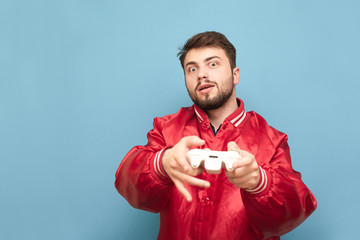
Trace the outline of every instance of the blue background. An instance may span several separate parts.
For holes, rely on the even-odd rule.
[[[156,239],[159,225],[159,215],[134,209],[117,193],[113,185],[115,172],[123,157],[132,146],[146,143],[146,134],[151,128],[154,117],[176,112],[180,107],[192,105],[185,88],[182,70],[176,56],[178,47],[194,34],[208,30],[223,32],[238,49],[237,61],[240,68],[240,83],[237,87],[238,96],[242,98],[248,111],[253,110],[264,116],[271,125],[288,134],[292,153],[294,168],[302,173],[304,181],[318,198],[318,209],[307,221],[281,239],[357,239],[359,218],[359,142],[360,134],[359,119],[360,15],[360,3],[354,0],[322,1],[265,0],[261,1],[188,1],[96,1],[92,0],[32,1],[0,0],[0,233],[0,239]]]

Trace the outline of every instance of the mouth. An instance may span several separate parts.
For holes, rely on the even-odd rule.
[[[202,93],[206,93],[210,91],[211,89],[215,87],[215,84],[207,83],[202,83],[204,84],[199,84],[196,89],[198,92]]]

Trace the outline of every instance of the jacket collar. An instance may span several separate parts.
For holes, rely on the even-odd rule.
[[[244,108],[244,104],[242,100],[238,98],[237,97],[238,106],[239,106],[236,111],[235,111],[224,120],[224,122],[228,121],[236,127],[237,127],[242,123],[246,116],[246,113]],[[202,125],[204,124],[208,126],[210,125],[210,123],[207,114],[200,108],[196,105],[194,104],[193,106],[195,114],[198,120]]]

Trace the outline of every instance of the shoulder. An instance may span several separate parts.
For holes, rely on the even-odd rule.
[[[194,117],[194,109],[191,105],[191,107],[183,107],[179,109],[176,113],[154,118],[154,125],[160,126],[164,126],[170,124],[176,124],[174,125],[180,124],[186,122],[191,118]]]
[[[284,140],[287,141],[288,137],[287,134],[284,133],[269,125],[265,118],[263,117],[259,114],[253,111],[251,111],[247,113],[249,115],[248,120],[248,125],[249,123],[251,127],[253,127],[255,131],[264,136],[264,135],[272,141],[275,146],[277,145]]]

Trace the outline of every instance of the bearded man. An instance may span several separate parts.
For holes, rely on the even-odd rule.
[[[133,207],[153,212],[160,212],[160,227],[158,239],[182,240],[187,239],[257,239],[280,239],[280,236],[290,231],[303,222],[316,208],[316,198],[301,180],[301,175],[292,168],[287,135],[273,128],[256,112],[245,112],[244,102],[236,94],[236,86],[240,80],[239,69],[236,65],[236,50],[224,35],[217,32],[204,32],[191,37],[180,50],[179,57],[184,73],[187,91],[194,104],[190,107],[181,108],[177,113],[154,119],[154,127],[148,134],[148,143],[144,146],[136,146],[125,156],[116,173],[115,185],[118,191]],[[239,155],[232,164],[233,170],[222,169],[219,174],[209,174],[203,166],[196,168],[191,166],[188,152],[194,148],[218,151],[236,151]]]

